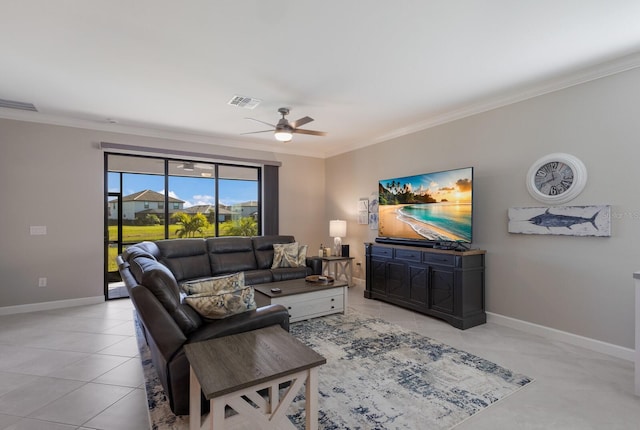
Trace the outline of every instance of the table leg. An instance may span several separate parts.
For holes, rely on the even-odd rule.
[[[211,430],[224,429],[225,421],[225,408],[227,403],[225,397],[220,398],[216,399],[215,398],[210,400],[210,410],[211,426]]]
[[[201,387],[199,382],[192,368],[190,366],[190,379],[189,418],[189,430],[201,430]]]
[[[314,367],[307,371],[307,376],[305,396],[306,400],[306,430],[318,430],[318,424],[318,368]]]

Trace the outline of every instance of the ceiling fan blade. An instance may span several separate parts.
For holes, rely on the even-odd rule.
[[[195,166],[195,168],[203,170],[213,170],[214,168],[214,166],[207,164],[200,163],[196,163]]]
[[[306,116],[290,123],[291,127],[296,128],[306,124],[313,121],[315,119],[308,117],[310,116]]]
[[[324,136],[328,133],[320,131],[308,130],[296,128],[291,131],[294,133],[304,134],[311,135],[320,136]]]
[[[275,130],[276,126],[276,125],[265,122],[254,118],[247,117],[244,119],[247,119],[262,123],[263,124],[273,127]]]
[[[252,132],[240,133],[240,135],[254,134],[259,133],[272,132],[273,134],[274,130],[264,130],[262,131],[256,131]]]

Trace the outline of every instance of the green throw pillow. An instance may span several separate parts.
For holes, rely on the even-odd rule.
[[[253,287],[244,285],[244,272],[239,273],[193,281],[184,282],[180,285],[186,296],[183,300],[198,312],[201,316],[211,319],[220,319],[256,308]]]

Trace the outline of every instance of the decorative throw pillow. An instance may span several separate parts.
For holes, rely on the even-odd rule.
[[[274,257],[272,267],[272,269],[284,267],[298,267],[298,262],[299,246],[297,241],[292,243],[282,244],[273,244],[274,252]]]
[[[305,267],[306,265],[306,257],[308,246],[309,245],[301,245],[298,250],[298,254],[297,261],[298,267]]]
[[[181,287],[186,295],[184,301],[198,312],[201,316],[211,319],[220,319],[256,308],[253,287],[244,285],[244,272],[194,281],[182,282]]]

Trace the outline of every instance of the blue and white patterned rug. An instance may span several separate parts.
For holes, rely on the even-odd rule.
[[[327,358],[327,364],[319,368],[319,430],[345,429],[356,430],[415,429],[449,429],[483,409],[529,384],[533,380],[524,375],[514,373],[492,362],[409,331],[380,319],[366,316],[350,310],[347,315],[335,315],[292,324],[290,333]],[[171,412],[150,360],[148,348],[139,340],[153,429],[188,430],[188,417],[176,417]],[[298,428],[304,428],[304,395],[302,391],[288,410],[288,416]]]

